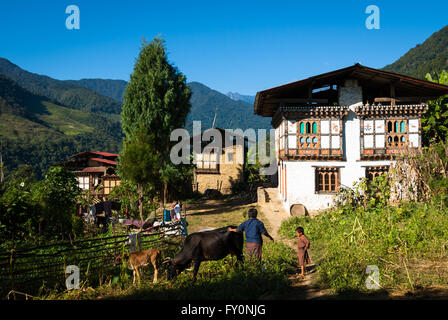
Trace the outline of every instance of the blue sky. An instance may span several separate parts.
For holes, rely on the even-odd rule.
[[[187,77],[187,81],[198,81],[223,93],[230,91],[253,95],[258,91],[325,72],[351,65],[357,62],[375,68],[380,68],[394,61],[416,45],[447,24],[448,1],[348,1],[247,1],[243,0],[237,1],[157,1],[129,0],[125,1],[43,0],[0,1],[0,56],[10,60],[26,70],[60,79],[103,78],[128,80],[141,45],[142,36],[149,40],[160,34],[166,41],[170,59]],[[80,8],[80,30],[69,30],[65,27],[66,7],[73,4]],[[380,30],[370,30],[365,27],[365,21],[369,15],[365,13],[367,5],[377,5],[380,10]]]

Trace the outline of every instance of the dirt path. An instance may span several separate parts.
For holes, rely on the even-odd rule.
[[[259,206],[262,218],[271,236],[277,241],[281,241],[296,251],[296,239],[287,239],[280,236],[278,232],[282,222],[283,221],[291,217],[281,202],[276,188],[268,188],[264,190],[267,192],[267,202]],[[329,294],[328,290],[322,290],[314,284],[316,276],[316,266],[313,264],[308,267],[308,272],[303,279],[296,275],[292,275],[289,277],[291,288],[282,298],[286,300],[293,299],[315,299]]]

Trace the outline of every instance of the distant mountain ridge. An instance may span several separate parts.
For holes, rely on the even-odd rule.
[[[426,72],[432,74],[435,72],[439,73],[443,69],[448,70],[448,26],[446,26],[433,34],[421,44],[419,44],[410,50],[396,61],[395,62],[384,67],[383,70],[410,76],[422,79],[425,79]]]
[[[68,155],[87,150],[106,150],[117,153],[120,149],[122,136],[120,123],[109,119],[97,113],[73,109],[57,104],[47,97],[35,95],[17,84],[16,82],[0,73],[0,137],[3,159],[7,173],[16,169],[19,164],[29,164],[33,167],[37,176],[41,177],[50,165],[67,159]]]
[[[247,103],[253,104],[255,100],[255,96],[246,95],[242,95],[237,92],[233,93],[231,92],[229,92],[225,95],[227,96],[233,100],[237,101],[241,100],[242,101],[249,102]]]
[[[13,80],[22,87],[34,94],[47,97],[58,104],[66,106],[73,109],[110,114],[119,114],[121,111],[121,103],[109,97],[102,95],[97,92],[73,83],[54,79],[50,77],[29,72],[23,69],[6,59],[0,57],[0,73],[5,75],[9,78]]]
[[[66,80],[65,82],[80,86],[96,92],[104,96],[109,97],[117,101],[123,102],[124,98],[123,97],[127,82],[123,80],[101,79],[83,79],[79,80]]]
[[[210,128],[212,125],[216,108],[217,106],[217,115],[215,123],[215,127],[220,127],[226,129],[235,129],[240,128],[244,130],[251,128],[257,129],[260,128],[267,129],[271,128],[269,119],[254,115],[253,110],[253,105],[240,99],[236,100],[229,97],[198,82],[188,83],[192,91],[191,103],[192,107],[187,118],[186,129],[192,132],[192,120],[201,121],[203,129]],[[70,80],[71,83],[81,86],[85,86],[89,89],[110,97],[122,97],[127,84],[125,80],[85,79],[81,80]]]

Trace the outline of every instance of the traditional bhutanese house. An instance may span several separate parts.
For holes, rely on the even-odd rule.
[[[120,185],[121,179],[116,174],[116,170],[118,154],[103,152],[86,151],[70,156],[68,161],[56,164],[56,165],[65,167],[74,172],[78,181],[80,188],[85,192],[89,191],[92,195],[96,196],[101,200],[110,193],[113,187]]]
[[[216,128],[206,130],[199,135],[191,138],[191,143],[193,147],[195,137],[201,140],[201,152],[197,153],[193,151],[193,155],[195,162],[193,186],[193,190],[202,193],[208,189],[218,190],[223,194],[230,194],[232,191],[232,185],[236,183],[244,181],[244,165],[248,148],[248,142],[253,142],[246,137],[243,137],[232,132],[232,131]],[[213,150],[209,145],[214,139],[212,130],[221,135],[221,143],[218,149]]]
[[[329,207],[341,186],[351,187],[362,177],[372,178],[388,170],[395,155],[404,153],[413,148],[421,148],[421,116],[427,109],[426,101],[448,93],[448,86],[433,83],[356,64],[352,66],[258,92],[255,99],[254,114],[272,118],[271,124],[275,129],[276,152],[278,163],[278,190],[285,206],[289,210],[293,204],[302,204],[309,210],[319,210]]]

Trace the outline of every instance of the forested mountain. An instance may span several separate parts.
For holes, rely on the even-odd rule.
[[[435,33],[422,44],[419,44],[414,48],[408,51],[408,52],[395,62],[384,67],[384,70],[423,79],[425,79],[426,72],[432,74],[435,72],[439,73],[443,69],[448,70],[448,26],[446,26]]]
[[[50,165],[66,159],[69,155],[86,150],[101,150],[111,152],[119,152],[122,144],[122,133],[120,123],[121,102],[113,99],[122,97],[127,83],[122,80],[89,79],[62,81],[26,71],[7,60],[0,57],[0,138],[6,169],[11,173],[21,162],[34,166],[37,175],[41,176]],[[270,128],[270,120],[254,115],[252,105],[242,101],[235,101],[226,96],[199,83],[193,82],[188,85],[192,88],[191,111],[187,118],[186,128],[192,131],[192,120],[202,120],[202,130],[211,127],[217,106],[216,127],[236,129],[259,128]]]
[[[0,144],[6,171],[6,173],[11,172],[16,169],[19,164],[29,164],[33,167],[37,176],[41,177],[51,164],[61,161],[66,160],[69,155],[86,150],[106,150],[112,152],[118,152],[121,147],[121,131],[120,124],[96,113],[72,109],[56,104],[48,98],[35,95],[21,87],[17,83],[3,75],[0,75]]]
[[[8,60],[0,57],[0,73],[5,75],[16,82],[22,87],[34,94],[47,97],[56,103],[74,109],[92,112],[96,112],[110,114],[119,114],[121,111],[121,103],[111,98],[102,95],[96,92],[66,81],[57,80],[50,77],[29,72],[22,69]]]
[[[192,120],[201,120],[203,129],[211,127],[213,121],[216,108],[217,106],[217,115],[215,123],[215,127],[219,127],[227,129],[235,129],[240,128],[244,130],[251,128],[257,129],[260,128],[270,129],[270,119],[264,118],[253,114],[253,104],[240,100],[235,100],[198,82],[190,82],[189,85],[192,91],[192,96],[191,101],[192,107],[190,113],[187,118],[186,128],[191,132],[192,128]],[[73,83],[83,86],[102,94],[112,97],[122,96],[127,83],[121,80],[111,80],[85,79],[84,80],[74,81]]]
[[[192,120],[201,120],[203,129],[211,127],[213,122],[216,108],[217,106],[217,115],[215,123],[215,127],[219,127],[225,129],[235,129],[240,128],[244,130],[250,128],[259,129],[257,128],[268,129],[271,127],[269,118],[264,118],[260,116],[254,115],[253,109],[253,105],[243,101],[235,101],[220,92],[213,90],[202,84],[197,82],[192,82],[188,84],[192,91],[191,103],[192,107],[188,118],[187,129],[192,128]]]
[[[65,82],[69,83],[89,89],[98,93],[104,96],[109,97],[113,99],[118,101],[123,102],[123,97],[127,82],[123,80],[99,79],[82,79],[80,80],[66,80]]]

